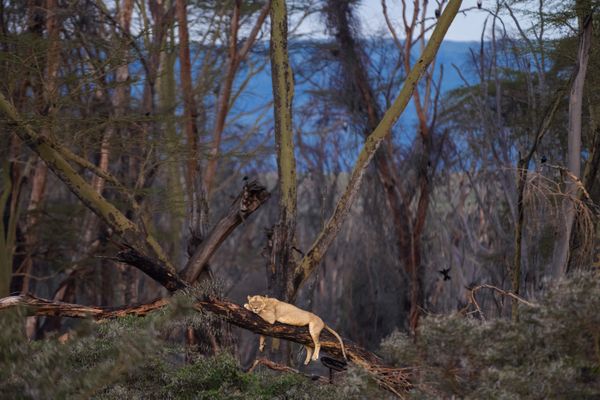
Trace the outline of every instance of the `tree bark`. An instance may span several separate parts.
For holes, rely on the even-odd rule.
[[[271,6],[271,27],[270,50],[274,107],[275,135],[277,155],[279,193],[279,221],[273,229],[271,256],[267,264],[267,273],[270,292],[276,297],[285,301],[289,301],[293,291],[290,278],[295,265],[292,255],[292,250],[295,240],[297,205],[297,199],[296,164],[293,139],[292,106],[294,91],[294,81],[292,69],[289,61],[287,35],[288,31],[288,20],[285,0],[273,0]]]

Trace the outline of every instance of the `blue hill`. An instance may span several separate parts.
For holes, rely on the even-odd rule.
[[[477,52],[480,44],[476,42],[443,41],[436,59],[436,76],[438,76],[443,65],[443,78],[441,84],[441,90],[443,94],[464,84],[454,66],[460,69],[462,74],[469,83],[473,82],[475,78],[469,65],[472,51]],[[239,111],[247,112],[262,103],[268,102],[272,100],[271,73],[269,64],[264,69],[254,76],[247,84],[247,90],[234,107],[234,112]],[[290,44],[290,54],[293,68],[304,60],[309,58],[309,45],[298,45]],[[307,87],[297,83],[295,90],[294,105],[300,105],[310,101],[307,91]],[[400,122],[406,125],[413,123],[416,119],[414,106],[411,101]],[[383,51],[398,51],[391,40],[380,42],[387,48]],[[268,48],[261,48],[255,53],[255,57],[268,57]],[[248,115],[241,120],[253,121],[256,116]],[[416,51],[412,57],[416,58],[420,55]],[[246,73],[241,73],[240,77],[245,77]],[[320,79],[317,75],[314,79]]]

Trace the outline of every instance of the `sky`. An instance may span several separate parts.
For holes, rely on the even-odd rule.
[[[450,27],[446,36],[446,40],[467,41],[480,40],[482,30],[485,18],[490,15],[485,11],[476,8],[476,0],[464,0],[461,9],[469,10],[458,14]],[[362,26],[365,31],[372,32],[383,29],[387,30],[383,16],[381,2],[380,0],[363,0],[360,6],[359,12]],[[401,0],[388,0],[386,2],[388,9],[388,13],[399,29],[402,25]],[[428,9],[428,15],[431,19],[429,23],[433,23],[434,11],[437,6],[436,1],[430,1]],[[407,5],[412,5],[412,1],[407,0]],[[408,12],[412,14],[412,6],[410,6]],[[396,30],[400,34],[401,29]]]
[[[450,27],[446,37],[447,40],[462,41],[478,41],[480,40],[485,18],[489,16],[488,11],[477,9],[476,0],[464,0],[461,9],[465,11],[458,14]],[[374,34],[378,32],[388,32],[383,15],[382,9],[381,0],[361,0],[357,14],[360,20],[362,33],[366,35]],[[325,37],[325,30],[322,19],[319,15],[313,15],[305,20],[297,32],[315,37]],[[387,0],[386,3],[390,18],[397,28],[397,33],[402,36],[402,15],[401,0]],[[430,0],[428,11],[429,23],[433,23],[434,19],[434,11],[438,3],[434,0]],[[408,13],[412,13],[412,0],[407,0]],[[486,0],[483,0],[483,8],[486,7]]]

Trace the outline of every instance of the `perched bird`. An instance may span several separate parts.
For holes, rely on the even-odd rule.
[[[441,12],[439,8],[435,9],[435,16],[437,20],[440,16]]]
[[[449,275],[450,269],[451,268],[448,268],[444,269],[437,271],[443,276],[443,280],[446,281],[451,279]]]
[[[542,155],[541,160],[540,160],[542,164],[547,162],[547,157],[544,155]]]
[[[482,0],[477,0],[477,5],[478,9],[481,9],[482,7]]]

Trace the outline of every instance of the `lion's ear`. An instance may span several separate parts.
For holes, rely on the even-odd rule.
[[[249,300],[250,302],[251,297],[249,294],[247,297],[248,302]]]

